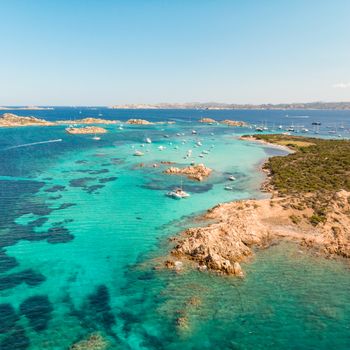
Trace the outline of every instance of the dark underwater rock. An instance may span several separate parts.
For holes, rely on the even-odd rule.
[[[25,300],[20,306],[20,310],[22,314],[28,318],[30,326],[36,331],[40,332],[46,329],[51,318],[51,314],[53,310],[52,304],[51,303],[46,295],[36,295]]]

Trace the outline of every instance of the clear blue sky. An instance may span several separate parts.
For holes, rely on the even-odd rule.
[[[126,0],[0,0],[0,105],[106,105],[128,103],[142,103],[207,101],[249,103],[326,100],[331,101],[350,100],[350,0]]]

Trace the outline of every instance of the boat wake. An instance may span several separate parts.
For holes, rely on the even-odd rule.
[[[23,144],[18,145],[5,148],[5,150],[8,150],[18,148],[32,146],[37,145],[51,143],[60,142],[63,140],[61,139],[54,139],[52,140],[42,141],[38,142]]]

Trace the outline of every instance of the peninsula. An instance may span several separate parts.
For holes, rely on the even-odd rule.
[[[207,212],[201,219],[212,222],[206,226],[190,228],[174,239],[175,244],[165,266],[173,268],[177,259],[191,262],[201,270],[209,269],[221,273],[240,276],[244,275],[239,263],[249,260],[255,249],[268,247],[272,243],[284,239],[298,242],[303,247],[331,257],[339,256],[349,258],[350,254],[350,140],[330,140],[282,135],[258,135],[243,138],[255,142],[262,142],[289,148],[292,152],[286,156],[278,156],[268,159],[262,168],[267,174],[267,179],[262,188],[270,193],[270,198],[258,200],[246,200],[220,204]]]

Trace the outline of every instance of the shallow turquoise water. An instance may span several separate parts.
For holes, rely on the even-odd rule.
[[[246,266],[247,277],[244,281],[195,272],[179,273],[153,270],[153,260],[167,252],[167,238],[191,223],[183,219],[197,214],[220,202],[262,196],[259,190],[262,176],[256,167],[269,155],[283,152],[240,141],[232,135],[232,129],[179,122],[175,125],[161,125],[140,127],[130,126],[121,131],[110,125],[110,132],[97,142],[86,136],[68,136],[61,127],[0,130],[9,146],[44,140],[62,138],[62,143],[27,147],[2,151],[1,206],[1,259],[0,298],[4,317],[0,317],[1,349],[67,349],[74,342],[96,331],[100,332],[109,340],[112,349],[239,349],[289,348],[294,349],[346,349],[349,343],[350,307],[349,301],[350,283],[348,265],[344,262],[328,261],[299,252],[297,247],[283,244],[258,253],[255,260]],[[202,183],[184,180],[184,188],[192,195],[189,199],[178,201],[170,199],[164,193],[181,182],[179,177],[161,174],[166,165],[155,168],[151,165],[162,161],[189,162],[182,157],[192,148],[194,161],[204,163],[215,170],[210,179]],[[224,191],[228,173],[233,173],[237,178],[234,191]],[[182,315],[189,321],[184,330],[176,326],[176,319]],[[140,147],[146,137],[152,137],[153,144]],[[143,157],[132,156],[136,148],[146,153]],[[211,150],[203,159],[198,157],[202,149]],[[194,296],[200,305],[193,305],[189,302]],[[194,124],[199,135],[190,135]],[[198,140],[202,141],[203,147],[194,147]],[[161,145],[167,147],[163,152],[157,148]]]

